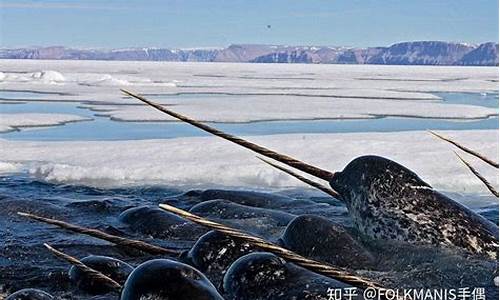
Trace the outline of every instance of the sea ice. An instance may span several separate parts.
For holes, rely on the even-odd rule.
[[[171,107],[175,111],[192,117],[200,121],[219,122],[248,122],[278,120],[352,119],[366,119],[384,116],[430,118],[468,120],[498,115],[498,109],[469,105],[437,103],[430,101],[392,101],[373,99],[330,99],[322,97],[309,97],[305,98],[285,96],[244,96],[246,97],[194,98],[177,98],[161,99],[156,101]],[[93,105],[89,107],[96,110],[108,108],[110,110],[99,114],[110,116],[113,120],[130,121],[173,121],[174,119],[147,106],[114,105],[110,106]],[[156,97],[147,97],[152,101]]]
[[[466,67],[397,66],[357,65],[321,65],[269,64],[145,62],[83,61],[0,60],[0,66],[6,77],[0,83],[0,88],[7,89],[33,90],[71,94],[76,97],[60,97],[53,100],[72,100],[79,101],[88,99],[88,95],[93,95],[93,101],[118,101],[117,86],[133,86],[137,92],[148,93],[219,93],[271,95],[289,95],[366,98],[417,99],[436,99],[430,92],[448,91],[453,92],[493,92],[497,90],[498,75],[496,67]],[[16,81],[7,79],[11,76],[22,78],[44,70],[51,70],[60,73],[66,79],[63,84],[55,86],[37,84],[37,79]]]
[[[44,71],[39,71],[28,73],[18,73],[14,72],[6,73],[2,72],[0,75],[0,82],[5,83],[11,82],[28,83],[33,83],[52,84],[63,83],[66,79],[60,72],[49,70]]]
[[[432,92],[455,92],[496,93],[498,88],[498,67],[468,67],[324,65],[205,63],[68,61],[0,60],[0,89],[51,93],[29,101],[75,101],[118,120],[166,120],[166,117],[121,94],[120,87],[143,94],[165,105],[175,105],[175,110],[205,121],[232,122],[246,122],[268,120],[353,118],[372,118],[378,116],[396,116],[466,120],[498,115],[498,109],[478,106],[445,103]],[[303,186],[299,182],[266,166],[254,159],[253,154],[215,138],[204,137],[166,140],[100,142],[37,142],[0,140],[1,162],[15,165],[45,180],[103,186],[112,186],[128,184],[156,184],[196,186],[216,186],[266,188],[278,188]],[[257,142],[331,170],[339,170],[354,157],[365,154],[377,154],[387,156],[411,168],[437,188],[449,191],[468,193],[488,193],[483,186],[455,157],[450,146],[432,137],[428,133],[415,131],[394,133],[319,134],[297,134],[251,137]],[[446,133],[493,158],[497,158],[498,144],[498,130],[452,131]],[[498,173],[472,158],[467,157],[493,184],[498,185]],[[31,124],[16,123],[20,116],[5,115],[0,126],[4,129]],[[46,122],[52,125],[75,120],[71,117]]]
[[[83,184],[98,186],[117,186],[141,184],[160,184],[170,186],[203,187],[245,187],[255,189],[266,189],[296,187],[304,187],[303,183],[264,164],[255,158],[255,154],[215,137],[196,137],[164,140],[78,142],[36,142],[0,140],[0,157],[3,164],[17,164],[19,169],[23,169],[42,179],[55,182]],[[450,192],[488,194],[486,188],[455,156],[452,146],[435,138],[425,131],[389,133],[297,134],[250,137],[252,141],[329,170],[340,170],[350,161],[358,156],[372,154],[385,156],[407,166],[436,188]],[[443,131],[442,134],[449,136],[493,159],[498,160],[498,130],[475,130],[471,131]],[[463,154],[465,158],[470,162],[494,185],[498,186],[498,171],[470,156]]]
[[[114,106],[109,114],[113,119],[129,121],[134,120],[164,120],[169,119],[148,109],[122,105],[139,103],[135,100],[124,97],[118,88],[125,88],[134,92],[146,94],[162,103],[175,104],[177,110],[206,121],[231,122],[247,122],[268,120],[358,118],[369,118],[382,115],[412,117],[458,119],[476,119],[498,114],[498,109],[451,104],[444,105],[439,97],[431,92],[496,92],[498,79],[497,68],[406,66],[338,65],[300,65],[213,63],[129,62],[89,61],[56,61],[0,60],[4,79],[0,79],[0,89],[53,93],[43,98],[29,100],[33,101],[40,100],[90,102],[95,105],[110,104]],[[174,97],[182,93],[182,97]]]

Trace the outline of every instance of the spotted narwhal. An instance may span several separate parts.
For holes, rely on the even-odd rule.
[[[485,254],[491,257],[496,257],[498,249],[498,227],[484,218],[434,189],[416,174],[398,163],[379,156],[363,156],[355,159],[348,164],[343,171],[335,173],[330,181],[330,185],[341,195],[356,226],[361,232],[373,238],[458,247],[473,253]]]
[[[342,171],[334,173],[311,165],[226,133],[172,111],[143,97],[123,90],[123,92],[175,118],[267,157],[329,182],[334,191],[331,194],[345,203],[350,215],[359,231],[372,238],[400,241],[418,244],[428,244],[447,247],[455,247],[469,252],[494,258],[498,257],[498,227],[481,216],[444,195],[438,192],[407,168],[389,159],[377,156],[362,156],[351,161]]]

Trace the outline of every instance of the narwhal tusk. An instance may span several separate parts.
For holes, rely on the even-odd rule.
[[[53,254],[57,257],[68,262],[78,268],[88,276],[94,280],[102,282],[104,284],[112,290],[118,293],[122,287],[120,284],[111,278],[96,270],[87,266],[79,260],[52,247],[46,243],[43,245]]]
[[[228,134],[212,127],[180,114],[170,110],[141,96],[123,89],[121,89],[122,92],[141,101],[154,108],[175,118],[192,125],[205,131],[237,144],[269,158],[271,158],[309,174],[327,181],[331,180],[333,173],[305,163],[289,156],[281,154],[233,135]]]
[[[312,271],[334,279],[354,285],[362,288],[373,287],[380,287],[380,285],[373,281],[351,273],[347,271],[325,263],[306,258],[294,252],[267,241],[263,239],[230,227],[211,221],[178,208],[165,204],[159,204],[160,208],[178,215],[193,222],[207,227],[225,234],[234,238],[239,239],[254,245],[262,249],[275,254],[289,261]]]
[[[340,200],[342,199],[339,193],[336,192],[336,191],[321,184],[304,177],[296,173],[291,170],[284,167],[278,165],[263,158],[260,157],[256,157],[260,160],[273,167],[286,173],[307,184],[322,191],[327,194],[331,196]]]
[[[18,212],[17,214],[25,217],[45,223],[57,226],[64,229],[98,238],[115,244],[121,246],[132,248],[151,254],[161,255],[165,255],[180,254],[180,251],[172,249],[169,249],[149,244],[145,242],[121,237],[109,234],[96,229],[88,228],[83,227],[55,219],[51,219],[32,214],[22,212]]]
[[[441,135],[435,132],[429,130],[429,134],[430,133],[436,137],[449,143],[455,146],[463,151],[472,155],[482,160],[488,164],[498,169],[499,167],[499,163],[494,161],[475,151],[460,144],[455,141]]]
[[[464,163],[468,168],[478,179],[482,181],[485,186],[487,187],[490,192],[498,198],[499,196],[499,194],[497,190],[490,184],[486,178],[485,178],[473,167],[457,153],[455,151],[455,153],[462,163]]]

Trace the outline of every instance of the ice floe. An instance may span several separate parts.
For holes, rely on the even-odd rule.
[[[220,186],[225,187],[276,188],[303,187],[303,184],[285,174],[278,172],[256,159],[253,153],[215,137],[197,137],[162,140],[79,142],[35,142],[0,140],[0,161],[4,164],[17,164],[16,169],[26,170],[41,179],[55,182],[85,184],[97,186],[117,186],[141,184],[159,184],[171,186],[206,187]],[[485,188],[454,155],[452,146],[433,137],[424,131],[393,133],[312,134],[298,134],[250,137],[252,141],[326,169],[340,170],[351,160],[358,156],[372,154],[388,157],[410,168],[436,188],[450,192],[488,194]],[[498,160],[498,130],[476,130],[472,131],[447,131],[441,132],[493,159]],[[464,155],[478,170],[496,186],[498,186],[498,171],[472,157]]]
[[[11,163],[4,162],[0,162],[0,174],[3,173],[10,173],[15,172],[19,170],[21,166],[21,164]]]
[[[119,87],[143,94],[164,104],[176,104],[176,110],[205,121],[228,122],[249,122],[271,120],[294,120],[370,118],[384,116],[454,119],[478,119],[498,114],[498,109],[445,103],[431,92],[465,92],[488,93],[496,91],[498,82],[497,68],[406,66],[300,65],[209,63],[62,61],[0,60],[0,65],[4,79],[0,79],[0,89],[26,91],[51,92],[45,98],[28,99],[35,102],[40,100],[90,102],[95,110],[102,110],[101,104],[113,105],[107,114],[116,120],[129,121],[145,121],[170,120],[165,116],[144,107],[128,106],[139,102],[122,96]]]
[[[59,84],[65,86],[71,86],[76,85],[94,87],[114,87],[136,85],[150,85],[152,84],[156,86],[175,86],[174,82],[166,83],[153,83],[150,79],[146,78],[136,77],[124,75],[120,75],[114,76],[109,74],[89,73],[82,74],[68,73],[63,74],[59,72],[51,70],[43,70],[45,71],[25,72],[4,72],[0,73],[0,83],[10,86],[37,84],[37,89],[40,89],[40,84]],[[60,94],[68,94],[63,92]]]
[[[32,128],[48,126],[60,125],[71,122],[83,121],[92,119],[76,115],[66,114],[42,113],[14,113],[12,114],[0,114],[0,132],[6,132],[15,130],[21,128],[25,128],[29,127]]]
[[[279,96],[245,96],[243,97],[177,98],[162,99],[156,100],[170,107],[174,111],[188,115],[201,121],[220,122],[250,122],[276,120],[358,119],[365,119],[381,117],[409,117],[445,119],[459,119],[466,120],[483,118],[498,115],[498,109],[469,105],[437,103],[430,101],[393,101],[389,104],[387,100],[369,99],[330,99],[322,97],[310,97],[306,98]],[[113,120],[128,121],[172,121],[172,118],[147,106],[111,106],[93,105],[92,109],[102,110],[106,108],[110,110],[101,114],[110,116]],[[149,97],[150,100],[156,97]]]
[[[498,80],[498,72],[496,67],[466,67],[400,66],[355,65],[240,64],[236,63],[193,63],[147,62],[83,61],[0,60],[0,67],[5,77],[0,83],[0,89],[49,91],[75,95],[71,97],[57,96],[52,100],[72,100],[77,101],[88,100],[109,102],[114,101],[121,104],[118,87],[133,87],[135,91],[143,93],[228,93],[238,95],[283,95],[303,97],[307,96],[382,99],[392,100],[399,99],[427,100],[436,98],[431,92],[493,92],[497,90]],[[64,84],[54,85],[44,84],[29,75],[43,70],[50,70],[60,73],[65,79]],[[24,80],[10,80],[11,77]]]
[[[55,84],[59,84],[65,82],[66,78],[59,72],[51,70],[47,70],[45,71],[40,71],[24,73],[9,72],[2,72],[0,75],[0,82],[11,83],[32,83]]]

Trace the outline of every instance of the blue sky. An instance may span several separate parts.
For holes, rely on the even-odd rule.
[[[109,0],[104,1],[90,0],[26,1],[0,0],[0,46],[35,46],[59,45],[81,47],[104,47],[108,48],[146,46],[171,47],[199,47],[226,46],[232,43],[255,43],[300,45],[381,46],[400,41],[419,40],[438,40],[471,42],[498,41],[498,0],[433,0],[362,0],[290,0],[286,1],[276,0],[229,0],[225,1],[209,0],[131,0],[127,1]]]

